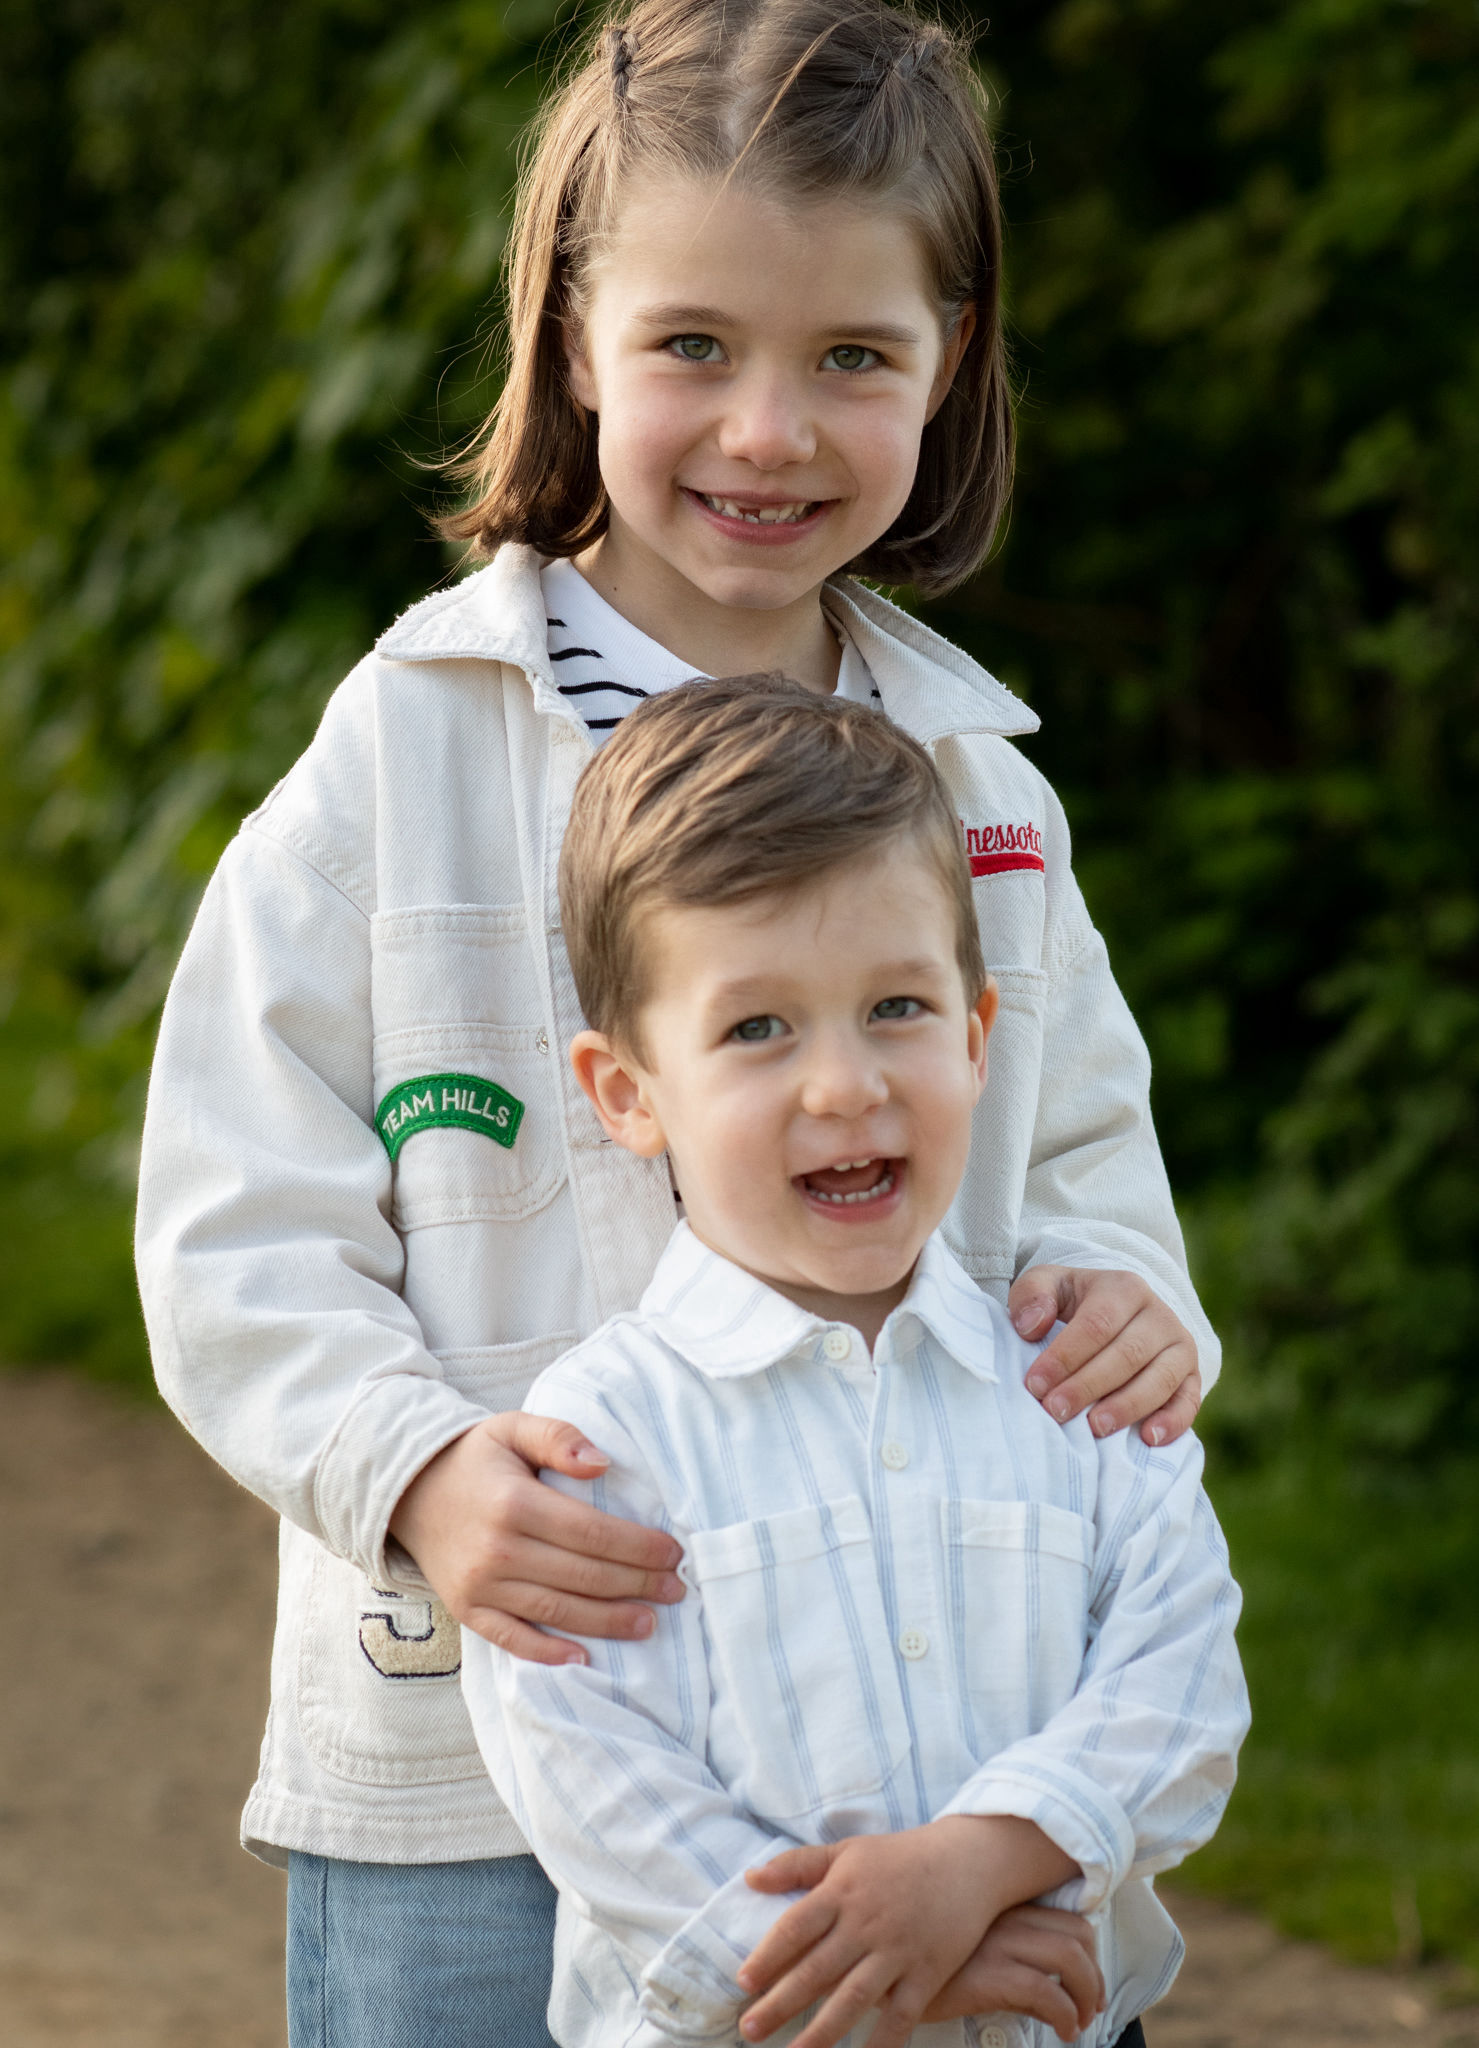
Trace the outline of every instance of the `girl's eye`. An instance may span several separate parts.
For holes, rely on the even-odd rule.
[[[711,362],[720,360],[722,352],[716,338],[703,335],[685,335],[672,338],[667,345],[670,351],[691,362]]]
[[[872,367],[880,359],[875,351],[860,345],[838,345],[829,350],[823,360],[825,365],[846,372],[855,372]]]
[[[917,999],[904,997],[882,999],[873,1009],[873,1017],[881,1021],[899,1021],[919,1013],[922,1007]]]
[[[765,1042],[782,1034],[785,1028],[781,1020],[773,1015],[750,1017],[734,1027],[730,1035],[732,1039],[743,1043],[752,1044]]]

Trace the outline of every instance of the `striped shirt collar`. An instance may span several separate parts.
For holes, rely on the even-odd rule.
[[[982,731],[1010,736],[1034,732],[1040,723],[1035,714],[968,655],[855,579],[840,576],[827,584],[824,604],[878,683],[887,713],[927,744],[945,735]],[[414,606],[377,641],[376,652],[385,659],[410,662],[492,658],[521,668],[532,682],[537,704],[571,722],[577,717],[557,692],[547,649],[547,624],[539,579],[541,559],[532,549],[511,543],[501,547],[488,567]]]
[[[791,1359],[824,1360],[827,1334],[850,1327],[813,1315],[702,1243],[686,1222],[678,1223],[641,1302],[641,1316],[668,1346],[707,1377],[725,1380],[757,1373]],[[884,1364],[904,1361],[927,1332],[951,1358],[985,1382],[997,1380],[991,1303],[959,1265],[937,1231],[924,1245],[904,1302],[891,1314],[878,1340],[874,1362]],[[854,1362],[867,1356],[854,1332]]]

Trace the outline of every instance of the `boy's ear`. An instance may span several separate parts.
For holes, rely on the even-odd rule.
[[[577,1081],[590,1101],[608,1137],[643,1159],[658,1157],[666,1148],[666,1138],[646,1098],[641,1072],[629,1052],[620,1051],[604,1033],[584,1029],[571,1043],[570,1059]]]
[[[979,1089],[984,1089],[987,1073],[987,1044],[999,1007],[999,991],[994,978],[988,975],[985,988],[968,1015],[969,1055],[976,1071]]]
[[[967,301],[962,307],[953,328],[945,341],[940,367],[933,382],[927,406],[926,421],[932,420],[950,389],[976,327],[977,317],[974,302]]]

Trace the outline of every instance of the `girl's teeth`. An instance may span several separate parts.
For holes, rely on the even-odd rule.
[[[888,1171],[872,1189],[854,1191],[849,1193],[829,1193],[819,1190],[812,1191],[816,1198],[837,1205],[850,1205],[877,1200],[892,1190],[894,1179],[892,1172]],[[867,1165],[867,1161],[852,1163],[858,1166]]]
[[[705,503],[719,514],[753,523],[794,523],[805,517],[811,508],[809,500],[788,505],[751,509],[743,508],[734,501],[703,494]]]

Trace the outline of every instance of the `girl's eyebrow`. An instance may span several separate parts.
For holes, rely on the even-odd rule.
[[[677,329],[698,329],[735,324],[733,316],[718,308],[686,304],[668,303],[638,308],[635,317],[639,322],[657,327]]]
[[[644,325],[667,330],[706,331],[740,324],[737,316],[718,307],[673,303],[663,303],[636,309],[635,320]],[[879,342],[896,346],[918,348],[923,338],[918,330],[905,325],[865,318],[856,322],[838,321],[829,324],[824,332],[863,342]]]

